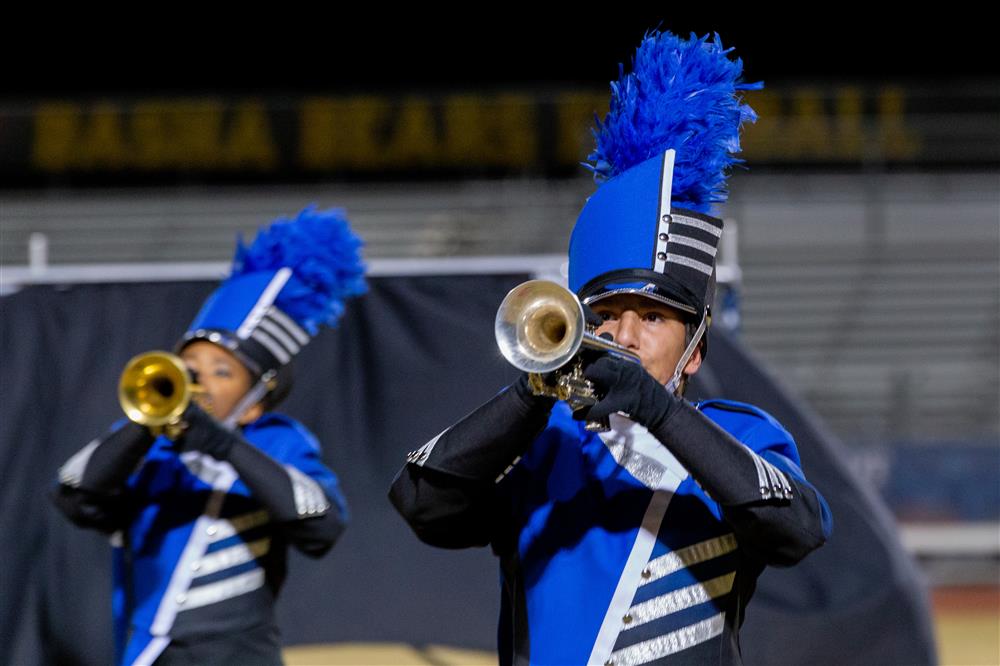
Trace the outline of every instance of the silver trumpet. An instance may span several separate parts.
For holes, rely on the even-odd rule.
[[[585,378],[583,352],[611,353],[641,364],[638,356],[621,345],[597,336],[587,325],[582,305],[575,294],[556,283],[542,280],[532,280],[519,285],[509,292],[498,309],[495,321],[495,336],[501,354],[515,367],[529,374],[529,384],[535,394],[553,397],[567,402],[574,411],[595,404],[601,397],[592,383]],[[600,431],[607,430],[607,423],[587,422],[587,430]]]

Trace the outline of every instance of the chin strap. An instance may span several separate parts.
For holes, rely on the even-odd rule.
[[[692,338],[678,362],[672,377],[665,385],[666,390],[672,394],[677,394],[683,375],[683,371],[701,340],[706,330],[709,318],[705,315],[702,319]]]
[[[261,377],[247,392],[234,407],[230,413],[222,422],[222,426],[229,430],[234,430],[239,424],[240,420],[246,412],[261,401],[264,397],[272,388],[272,382],[277,372],[271,369]]]

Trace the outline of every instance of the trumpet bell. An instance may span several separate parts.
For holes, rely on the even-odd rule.
[[[153,351],[136,356],[130,360],[121,374],[118,391],[119,403],[130,420],[141,425],[152,428],[164,427],[178,422],[191,400],[191,378],[183,361],[176,355],[161,351]]]
[[[576,354],[582,343],[585,330],[585,321],[581,304],[572,293],[556,283],[542,280],[532,280],[519,285],[509,292],[499,307],[495,321],[496,340],[502,355],[513,365],[522,371],[534,373],[546,373],[562,367]]]

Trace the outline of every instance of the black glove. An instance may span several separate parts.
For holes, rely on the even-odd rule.
[[[179,451],[199,451],[210,455],[218,460],[227,460],[235,442],[239,441],[239,435],[227,429],[193,401],[188,406],[182,417],[187,426],[182,435],[177,441]]]
[[[682,403],[653,378],[640,364],[611,354],[605,354],[585,368],[584,374],[604,397],[589,409],[578,410],[573,416],[579,420],[599,421],[616,412],[622,412],[651,431],[665,422]]]

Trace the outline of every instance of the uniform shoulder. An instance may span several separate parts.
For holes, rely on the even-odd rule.
[[[788,432],[772,415],[756,406],[740,402],[721,399],[710,399],[697,402],[694,406],[709,418],[733,434],[755,432],[759,435],[766,435],[770,438],[784,439],[792,442],[792,437]]]
[[[260,446],[274,445],[295,446],[307,446],[319,450],[319,443],[314,434],[298,421],[284,414],[272,412],[267,412],[255,421],[244,427],[244,434],[247,438]]]

